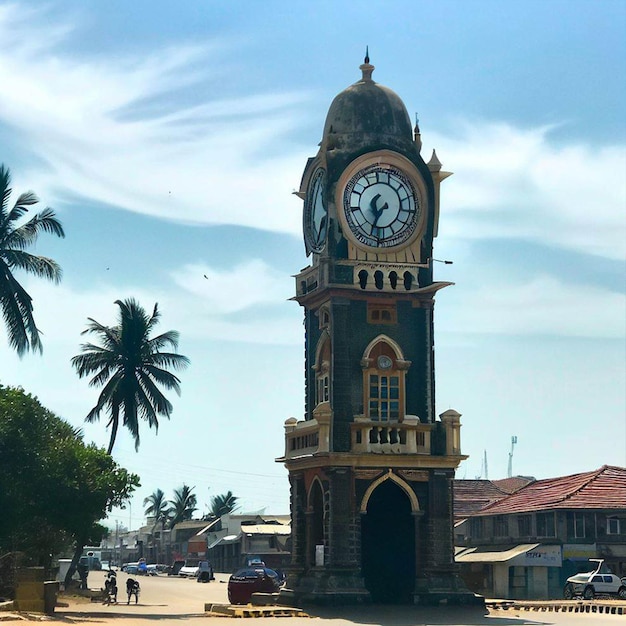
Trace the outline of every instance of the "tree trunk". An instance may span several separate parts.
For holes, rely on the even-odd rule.
[[[118,410],[114,410],[114,414],[111,419],[111,433],[110,440],[107,452],[107,454],[111,455],[114,445],[118,428],[119,418]]]
[[[75,551],[73,555],[71,564],[66,574],[64,582],[66,589],[71,585],[72,578],[77,569],[79,562],[80,558],[82,555],[85,543],[83,540],[77,540]]]

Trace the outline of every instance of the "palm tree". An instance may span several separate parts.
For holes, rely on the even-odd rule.
[[[223,494],[212,497],[210,514],[216,517],[219,517],[224,514],[234,511],[237,507],[237,503],[238,497],[233,495],[231,491],[229,491],[225,494]]]
[[[162,542],[165,525],[168,520],[171,513],[163,491],[159,488],[149,496],[145,498],[143,502],[144,506],[149,505],[145,510],[145,515],[154,518],[154,522],[152,530],[153,548],[155,548],[155,530],[157,525],[161,523],[161,537],[160,542]],[[156,562],[159,562],[159,556],[155,549],[153,556]]]
[[[21,224],[16,223],[29,211],[29,207],[34,205],[39,201],[37,196],[30,191],[20,195],[13,207],[9,210],[9,201],[12,190],[10,186],[10,170],[0,164],[0,306],[8,333],[9,344],[21,357],[29,350],[42,352],[40,333],[34,321],[32,298],[14,277],[13,270],[20,269],[39,277],[45,278],[59,283],[62,273],[60,266],[52,259],[27,253],[26,249],[36,244],[39,234],[45,232],[64,237],[64,231],[53,210],[47,207],[40,212]]]
[[[174,490],[174,499],[170,500],[171,507],[170,528],[172,528],[178,523],[182,521],[191,519],[193,514],[197,509],[197,497],[192,492],[195,487],[190,487],[184,484],[183,486]]]
[[[108,453],[112,451],[116,437],[121,414],[125,425],[130,430],[135,442],[135,449],[139,449],[139,418],[146,420],[150,428],[158,429],[158,416],[170,417],[173,407],[157,386],[175,390],[180,396],[180,380],[166,368],[183,369],[190,363],[188,358],[174,352],[161,352],[165,347],[177,348],[179,333],[171,330],[150,339],[150,333],[158,323],[160,314],[156,303],[151,317],[133,298],[122,301],[118,300],[114,303],[119,307],[118,320],[116,326],[108,327],[89,317],[88,327],[82,334],[95,334],[99,336],[101,346],[90,343],[80,345],[82,353],[72,358],[72,363],[80,378],[94,374],[88,385],[103,387],[96,405],[85,418],[88,423],[99,420],[101,411],[106,408],[109,416],[107,427],[111,426],[111,432]]]

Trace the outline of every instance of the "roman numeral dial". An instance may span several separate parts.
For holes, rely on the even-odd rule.
[[[348,225],[354,236],[363,245],[376,248],[386,248],[398,246],[406,242],[414,232],[418,222],[420,207],[413,185],[408,177],[399,168],[381,164],[376,164],[361,169],[350,179],[343,193],[343,210]]]

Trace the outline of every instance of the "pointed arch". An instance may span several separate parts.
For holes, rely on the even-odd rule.
[[[315,476],[312,480],[307,492],[307,509],[311,511],[312,503],[312,497],[314,486],[319,488],[323,499],[324,497],[324,488],[322,482],[319,477],[320,476]]]
[[[316,381],[315,388],[315,407],[321,403],[330,401],[330,378],[331,356],[331,339],[329,331],[325,329],[322,333],[316,347],[315,360],[313,367],[315,374]]]
[[[369,357],[373,349],[378,343],[383,342],[387,344],[391,347],[394,352],[397,359],[404,359],[403,352],[399,344],[388,336],[384,334],[380,334],[372,340],[364,350],[363,359],[369,358]]]
[[[324,546],[326,543],[326,495],[321,481],[318,476],[315,476],[310,485],[307,496],[307,561],[310,566],[316,565],[316,554],[317,546]]]
[[[385,481],[390,480],[403,490],[409,500],[412,514],[416,514],[420,512],[419,501],[416,495],[408,483],[389,469],[387,473],[372,482],[366,491],[362,499],[360,507],[360,514],[367,514],[367,506],[372,493]]]
[[[398,343],[386,335],[382,334],[372,340],[365,349],[361,363],[363,370],[363,403],[365,416],[371,420],[380,421],[403,421],[405,413],[405,386],[406,372],[412,363],[404,359],[403,351]]]

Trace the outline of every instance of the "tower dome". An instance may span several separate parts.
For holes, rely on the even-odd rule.
[[[365,56],[365,63],[360,66],[362,78],[337,95],[329,108],[324,127],[322,144],[329,149],[341,149],[349,146],[354,148],[356,143],[360,144],[373,142],[389,144],[389,147],[402,147],[412,143],[412,131],[410,118],[403,102],[394,91],[373,81],[371,77],[374,67]]]

